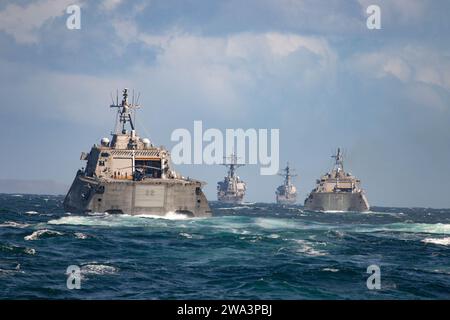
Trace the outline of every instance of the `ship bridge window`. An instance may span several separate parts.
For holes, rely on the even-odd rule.
[[[140,160],[136,159],[135,162],[135,170],[141,172],[145,177],[154,178],[161,178],[161,160]]]
[[[104,153],[101,153],[101,157],[106,157],[104,158],[109,157],[110,154],[106,152],[102,152]]]

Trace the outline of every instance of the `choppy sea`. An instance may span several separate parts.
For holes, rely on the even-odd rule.
[[[234,206],[211,202],[214,218],[191,218],[169,213],[164,219],[150,215],[138,216],[95,214],[82,216],[63,212],[61,196],[0,195],[0,299],[450,299],[450,209],[400,208],[374,208],[368,213],[329,213],[304,211],[301,206],[278,206],[273,204],[253,203]],[[366,284],[368,265],[379,265],[381,289],[369,290]],[[71,265],[79,266],[81,272],[80,289],[68,289],[66,269]]]

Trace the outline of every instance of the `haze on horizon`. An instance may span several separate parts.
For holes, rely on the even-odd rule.
[[[294,181],[299,191],[299,203],[303,202],[319,176],[329,170],[332,164],[331,155],[338,146],[345,150],[347,169],[361,179],[371,206],[450,207],[450,44],[447,40],[450,29],[450,2],[429,0],[341,0],[331,1],[249,0],[244,4],[237,0],[184,2],[161,0],[146,1],[114,0],[92,1],[8,0],[0,2],[0,93],[2,98],[0,136],[0,180],[47,181],[52,188],[70,184],[77,170],[84,165],[78,156],[113,130],[115,114],[109,108],[111,92],[126,87],[140,92],[142,108],[138,113],[138,133],[171,150],[170,134],[177,128],[193,129],[194,120],[202,120],[205,128],[255,128],[280,129],[280,167],[289,161],[300,176]],[[273,202],[275,189],[282,181],[280,176],[260,176],[259,166],[251,165],[239,169],[239,174],[248,184],[247,201]],[[226,169],[222,166],[181,165],[175,167],[181,174],[209,182],[205,189],[208,199],[216,200],[216,182],[223,178]],[[382,30],[368,30],[366,26],[366,8],[373,3],[381,7]],[[66,6],[77,3],[81,8],[81,30],[66,29]]]

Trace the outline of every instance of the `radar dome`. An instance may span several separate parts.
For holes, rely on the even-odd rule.
[[[148,138],[144,138],[143,140],[142,138],[142,141],[145,147],[149,147],[150,145],[150,140]]]
[[[109,146],[110,140],[107,138],[102,138],[101,141],[101,145],[104,146]]]

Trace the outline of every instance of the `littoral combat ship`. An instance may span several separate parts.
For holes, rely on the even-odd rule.
[[[142,139],[136,133],[134,123],[135,111],[139,106],[133,95],[131,104],[128,100],[128,90],[124,88],[121,104],[117,96],[111,107],[117,109],[116,127],[111,141],[107,138],[101,139],[100,145],[94,145],[88,154],[82,153],[81,160],[86,160],[87,164],[85,169],[78,170],[76,176],[64,201],[64,208],[67,212],[76,213],[98,212],[119,213],[134,215],[145,214],[164,215],[170,212],[178,213],[193,217],[211,216],[211,210],[202,189],[203,183],[199,181],[183,177],[172,169],[171,161],[169,152],[162,147],[156,147],[146,138]]]
[[[360,186],[360,180],[351,175],[352,174],[344,172],[343,158],[339,147],[336,154],[332,156],[335,160],[334,168],[328,173],[324,175],[318,180],[316,186],[305,201],[304,205],[306,210],[323,211],[346,211],[361,212],[369,210],[369,205],[363,189]]]
[[[230,163],[223,163],[224,166],[228,167],[228,172],[226,176],[223,181],[218,181],[217,191],[218,201],[226,203],[238,204],[242,203],[244,195],[246,190],[246,186],[245,182],[241,180],[239,176],[236,175],[236,169],[244,165],[242,164],[238,164],[236,155],[232,155],[225,160],[230,159]]]
[[[289,164],[288,162],[287,165],[283,170],[283,173],[279,174],[280,175],[284,177],[284,183],[277,188],[276,193],[276,200],[278,204],[293,204],[296,202],[297,198],[297,192],[296,188],[292,183],[292,177],[298,176],[294,174],[291,174]]]

